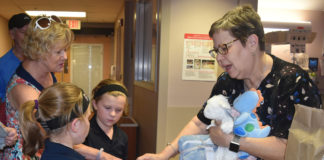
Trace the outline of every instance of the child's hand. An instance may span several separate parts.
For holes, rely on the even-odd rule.
[[[147,153],[137,158],[136,160],[165,160],[170,158],[162,158],[164,157],[160,154],[157,154]]]
[[[121,159],[116,157],[111,155],[112,154],[105,153],[107,152],[102,152],[102,155],[100,156],[100,160],[123,160]]]
[[[5,129],[7,133],[7,135],[5,139],[5,142],[7,146],[11,146],[15,144],[17,140],[17,132],[15,128],[5,127]]]

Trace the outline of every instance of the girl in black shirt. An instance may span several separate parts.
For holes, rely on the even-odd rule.
[[[93,97],[92,105],[96,112],[94,116],[90,121],[90,130],[89,134],[84,143],[85,145],[93,147],[98,149],[103,148],[105,152],[110,154],[116,157],[126,160],[128,151],[128,138],[125,132],[118,128],[116,124],[119,120],[123,114],[124,109],[127,104],[127,92],[126,87],[117,81],[107,79],[100,82],[92,91]]]

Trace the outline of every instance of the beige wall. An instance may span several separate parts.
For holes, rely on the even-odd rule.
[[[200,0],[192,0],[188,1],[184,0],[162,0],[161,34],[160,67],[159,92],[158,119],[157,152],[159,152],[164,148],[167,143],[171,141],[188,121],[190,119],[195,115],[201,106],[208,97],[215,82],[193,81],[186,81],[182,80],[182,63],[183,53],[184,35],[185,33],[208,34],[210,26],[214,21],[222,16],[228,10],[236,6],[237,1],[209,0],[204,0],[203,4]]]
[[[6,53],[12,46],[11,44],[12,44],[11,38],[9,34],[8,25],[8,20],[4,18],[1,15],[0,18],[0,36],[1,34],[0,41],[0,57]]]
[[[168,125],[167,129],[168,131],[165,136],[166,142],[166,143],[171,142],[175,137],[182,129],[193,117],[193,115],[196,115],[200,109],[200,107],[186,107],[181,106],[177,107],[169,107],[168,109],[167,120],[166,122]],[[178,156],[172,158],[172,160],[177,160],[179,159],[179,155],[176,155]],[[165,147],[165,143],[164,146],[162,143],[162,147]]]
[[[182,80],[182,70],[184,38],[184,34],[187,33],[208,34],[211,25],[214,21],[222,16],[228,10],[232,8],[236,5],[236,1],[210,0],[204,0],[204,4],[199,0],[192,0],[188,1],[180,0],[172,0],[170,7],[170,19],[169,17],[170,25],[169,41],[166,43],[169,43],[169,49],[168,54],[170,54],[169,61],[169,68],[168,75],[169,73],[168,98],[168,106],[200,106],[206,99],[209,95],[212,87],[215,82],[191,81],[186,81]],[[162,16],[162,24],[165,20]],[[161,48],[165,48],[162,46],[165,44],[161,44]],[[166,53],[161,53],[162,55]]]

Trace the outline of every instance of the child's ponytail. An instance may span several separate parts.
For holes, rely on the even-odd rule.
[[[21,131],[22,134],[24,138],[23,149],[23,153],[28,155],[31,156],[35,155],[35,154],[39,149],[43,147],[43,143],[45,136],[40,127],[39,124],[36,119],[35,115],[37,115],[38,109],[38,102],[39,101],[36,100],[32,101],[28,101],[21,106],[20,109],[19,113],[20,113],[19,119],[19,123]]]

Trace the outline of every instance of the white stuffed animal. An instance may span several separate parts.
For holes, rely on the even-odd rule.
[[[216,125],[215,124],[214,120],[222,122],[220,128],[221,126],[222,131],[227,134],[231,133],[233,130],[233,124],[234,126],[233,118],[230,113],[231,109],[231,107],[226,97],[222,95],[215,95],[207,101],[207,104],[204,110],[204,116],[208,118],[213,120],[211,124],[206,128],[208,129],[212,126]],[[218,147],[216,151],[214,160],[237,160],[238,158],[238,154],[229,150],[227,147],[223,147],[219,146]]]

